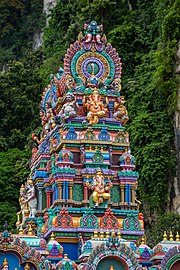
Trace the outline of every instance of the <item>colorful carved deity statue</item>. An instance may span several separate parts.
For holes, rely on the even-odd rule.
[[[104,200],[109,200],[110,198],[110,194],[109,192],[112,187],[112,183],[111,182],[105,183],[103,174],[102,173],[100,169],[99,168],[95,176],[93,177],[93,181],[92,183],[86,182],[89,189],[93,190],[92,197],[93,202],[94,202],[96,207],[103,203]]]
[[[21,209],[17,214],[18,218],[17,224],[16,224],[17,226],[25,224],[24,223],[24,221],[27,216],[27,212],[29,212],[27,204],[27,196],[25,187],[22,183],[20,190],[20,195],[19,202]],[[22,214],[22,221],[20,224],[20,214]]]
[[[50,101],[49,100],[46,104],[46,114],[47,122],[45,126],[46,133],[47,133],[56,126],[54,119],[55,116],[53,111],[52,106]]]
[[[84,96],[83,101],[84,106],[86,107],[88,112],[87,116],[88,122],[89,120],[89,125],[96,124],[99,122],[99,118],[100,118],[104,117],[107,110],[108,103],[108,99],[106,97],[106,103],[105,107],[102,101],[101,102],[101,97],[98,92],[96,88],[95,89],[91,95],[89,96],[87,102]]]
[[[78,106],[76,102],[76,100],[73,93],[69,92],[66,94],[65,101],[66,101],[59,113],[58,116],[62,119],[62,123],[64,123],[65,119],[77,117],[76,116],[78,108]]]
[[[116,100],[118,101],[114,103],[114,113],[113,117],[117,120],[119,120],[123,123],[121,124],[125,124],[129,119],[128,114],[126,107],[123,105],[125,102],[125,100],[123,96],[121,97],[120,97]]]
[[[29,217],[34,218],[35,216],[35,215],[37,208],[37,200],[35,196],[35,190],[33,182],[31,178],[29,178],[26,185],[27,193],[27,198],[26,202],[28,203],[28,207],[30,212]]]

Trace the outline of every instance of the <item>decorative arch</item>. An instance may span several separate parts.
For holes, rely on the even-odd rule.
[[[12,255],[16,256],[19,261],[20,264],[23,265],[26,263],[28,263],[36,270],[40,270],[40,266],[44,263],[44,259],[42,258],[41,254],[34,249],[27,246],[25,241],[23,241],[21,242],[19,238],[16,238],[12,244],[10,243],[5,244],[3,243],[0,244],[0,253],[9,255],[13,254]]]
[[[114,250],[108,249],[107,248],[105,244],[101,244],[100,246],[96,246],[93,250],[87,261],[87,265],[91,265],[91,269],[94,270],[96,270],[98,266],[98,265],[103,259],[113,257],[117,259],[122,262],[122,263],[125,268],[125,270],[139,270],[143,269],[139,266],[138,262],[135,256],[134,257],[134,253],[130,247],[123,243],[121,243],[118,249]]]
[[[173,270],[173,266],[179,261],[180,263],[180,246],[176,246],[172,248],[168,250],[168,251],[165,255],[162,261],[161,260],[161,265],[160,265],[162,269],[169,270]]]

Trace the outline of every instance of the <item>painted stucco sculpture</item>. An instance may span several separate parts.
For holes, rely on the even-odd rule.
[[[64,59],[64,67],[59,69],[56,75],[51,74],[49,85],[44,89],[40,105],[40,117],[42,128],[40,135],[32,134],[33,145],[29,176],[26,183],[21,186],[20,193],[20,210],[17,214],[17,223],[18,235],[13,235],[14,241],[6,228],[0,237],[0,266],[6,258],[10,267],[14,259],[18,269],[55,269],[70,270],[74,269],[95,270],[107,269],[116,270],[170,269],[174,264],[178,263],[180,242],[177,236],[177,242],[165,240],[152,250],[144,242],[144,229],[143,214],[138,211],[141,203],[137,197],[138,173],[135,169],[135,159],[130,150],[129,135],[124,126],[129,119],[128,112],[124,104],[126,98],[121,95],[121,74],[122,66],[120,58],[116,50],[106,41],[106,37],[103,33],[103,27],[93,20],[90,24],[84,24],[84,33],[80,33],[76,42],[69,47]]]

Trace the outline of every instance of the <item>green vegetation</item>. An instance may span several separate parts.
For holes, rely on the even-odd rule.
[[[142,209],[144,213],[149,235],[155,234],[152,227],[156,228],[154,224],[164,229],[165,224],[160,217],[164,211],[168,209],[170,202],[168,191],[175,173],[176,162],[175,155],[173,121],[173,116],[176,108],[177,98],[177,79],[174,72],[175,64],[175,55],[180,35],[180,0],[135,0],[131,1],[123,0],[95,0],[91,1],[81,0],[58,1],[57,5],[52,11],[46,28],[42,11],[42,1],[35,0],[23,1],[16,1],[10,0],[6,6],[5,1],[1,1],[0,7],[4,7],[0,19],[1,40],[0,61],[3,72],[0,76],[2,90],[0,106],[1,120],[0,130],[2,158],[13,167],[18,162],[20,173],[24,169],[21,165],[21,155],[28,146],[30,134],[38,125],[38,110],[40,95],[43,90],[43,83],[47,83],[49,79],[49,74],[55,72],[63,63],[64,54],[69,45],[76,40],[78,34],[83,28],[84,23],[93,20],[103,24],[108,40],[117,50],[122,60],[123,65],[122,84],[122,94],[126,97],[130,120],[127,129],[130,134],[131,150],[137,161],[137,169],[140,175],[139,184],[139,196],[142,202]],[[44,26],[44,41],[42,49],[34,53],[30,49],[32,45],[32,38],[36,28],[38,32]],[[8,158],[6,154],[12,151],[12,156],[20,152],[18,160]],[[6,189],[4,196],[9,204],[1,207],[12,208],[11,198],[6,197]],[[14,173],[8,175],[9,183],[14,182]],[[5,180],[3,173],[0,179],[2,184]],[[173,223],[174,218],[170,219],[167,213],[167,220]],[[16,178],[19,187],[22,179]],[[11,209],[8,213],[10,219],[12,211]],[[19,193],[18,188],[15,192],[17,197]],[[159,240],[154,236],[154,241]],[[17,210],[18,205],[14,204]],[[4,170],[1,164],[0,168]],[[166,215],[162,218],[166,219]]]

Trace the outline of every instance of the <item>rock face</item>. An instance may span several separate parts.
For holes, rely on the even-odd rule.
[[[177,108],[175,114],[175,145],[176,149],[177,165],[177,175],[175,179],[173,184],[174,186],[174,193],[173,205],[175,210],[180,214],[180,84],[179,87],[177,91]],[[179,41],[178,48],[176,55],[176,66],[175,73],[176,73],[180,83],[180,43]]]
[[[48,16],[50,12],[51,9],[53,9],[57,2],[57,0],[43,0],[43,13],[45,13],[46,17],[46,23],[48,23]],[[36,50],[42,45],[43,39],[42,37],[43,33],[39,31],[38,31],[34,33],[33,38],[33,48],[34,52]]]
[[[42,44],[42,32],[38,31],[36,31],[33,35],[33,49],[34,51],[38,49]]]
[[[43,10],[46,15],[48,15],[51,9],[56,5],[57,1],[58,0],[44,0],[43,3]]]

